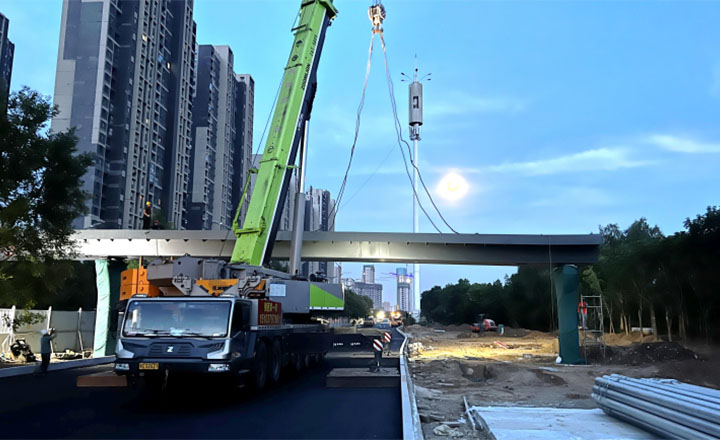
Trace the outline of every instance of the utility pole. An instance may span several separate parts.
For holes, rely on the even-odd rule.
[[[414,190],[413,203],[413,233],[419,232],[418,205],[417,194],[419,194],[418,189],[418,177],[417,173],[418,155],[418,143],[420,139],[420,127],[423,123],[423,105],[422,84],[418,78],[417,57],[416,59],[413,80],[409,86],[409,134],[414,146],[412,160],[414,164],[413,169],[413,186]],[[412,312],[418,319],[420,312],[420,269],[418,264],[413,264],[413,289]]]

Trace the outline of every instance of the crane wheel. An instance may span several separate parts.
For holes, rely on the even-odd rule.
[[[268,355],[266,345],[262,340],[258,340],[256,344],[253,365],[251,381],[250,385],[257,391],[262,390],[265,386],[268,376]]]
[[[272,344],[270,353],[269,372],[269,378],[272,383],[276,383],[280,381],[282,362],[282,354],[281,345],[279,340],[274,340]]]
[[[293,360],[293,367],[295,371],[296,372],[300,372],[303,368],[304,364],[303,359],[303,355],[299,353],[295,353],[292,358]]]

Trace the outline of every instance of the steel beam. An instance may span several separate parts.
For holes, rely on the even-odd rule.
[[[533,235],[459,234],[338,232],[305,232],[303,236],[302,259],[312,261],[416,263],[425,264],[491,265],[507,266],[558,264],[591,264],[597,262],[599,247],[603,238],[598,234],[576,235]],[[76,259],[82,260],[117,256],[122,257],[174,257],[188,255],[199,257],[228,258],[231,254],[236,239],[231,232],[216,231],[112,230],[88,230],[78,230],[73,237],[77,247]],[[289,259],[291,232],[283,231],[278,233],[272,256],[279,259]]]

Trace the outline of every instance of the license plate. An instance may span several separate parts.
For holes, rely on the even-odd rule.
[[[139,369],[142,370],[158,370],[159,368],[159,363],[140,363],[139,365]]]

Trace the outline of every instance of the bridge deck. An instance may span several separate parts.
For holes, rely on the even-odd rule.
[[[602,237],[596,234],[578,235],[451,234],[351,232],[305,232],[303,236],[302,259],[316,261],[388,262],[397,263],[483,265],[503,265],[514,266],[530,264],[591,264],[596,262]],[[139,230],[79,230],[74,236],[78,251],[77,259],[92,259],[116,256],[168,257],[188,255],[199,257],[227,258],[231,256],[235,238],[231,232],[221,231]],[[290,232],[284,231],[278,233],[272,256],[279,259],[288,259],[290,252]]]

